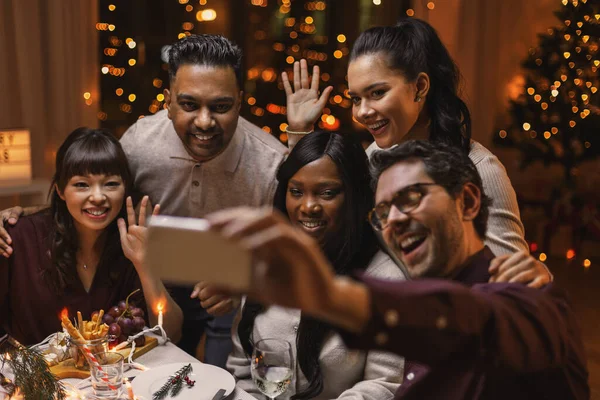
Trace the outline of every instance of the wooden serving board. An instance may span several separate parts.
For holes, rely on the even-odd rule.
[[[84,379],[90,376],[89,370],[81,370],[76,368],[75,365],[74,360],[71,358],[57,364],[57,365],[50,367],[50,371],[59,379],[75,378],[80,379]],[[146,340],[145,345],[140,347],[136,346],[133,356],[133,360],[148,352],[152,349],[158,346],[158,341],[156,337],[146,336]],[[126,359],[128,358],[131,351],[130,347],[117,351]]]

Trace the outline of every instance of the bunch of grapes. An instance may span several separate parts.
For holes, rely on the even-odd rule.
[[[113,346],[127,340],[128,336],[133,335],[142,331],[145,325],[144,310],[138,307],[136,307],[134,303],[129,301],[129,297],[137,291],[137,290],[128,296],[126,300],[119,302],[117,306],[111,307],[107,313],[103,317],[103,322],[109,326],[108,335],[113,338],[109,344]],[[136,346],[143,346],[145,343],[145,336],[143,335],[135,339]]]

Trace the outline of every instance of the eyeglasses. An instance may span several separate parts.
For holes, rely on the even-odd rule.
[[[387,227],[389,214],[392,206],[396,207],[402,213],[407,214],[419,207],[422,199],[426,193],[424,186],[439,185],[435,183],[417,183],[406,187],[396,193],[390,202],[382,202],[378,204],[369,212],[368,217],[369,222],[375,230],[381,231]]]

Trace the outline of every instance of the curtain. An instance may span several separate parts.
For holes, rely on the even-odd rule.
[[[52,175],[55,152],[66,136],[74,129],[80,126],[98,127],[99,86],[98,41],[95,26],[98,17],[97,0],[60,0],[56,1],[38,0],[1,0],[0,5],[0,102],[0,129],[13,128],[25,128],[31,131],[31,143],[32,173],[34,178],[47,178]],[[87,105],[84,96],[86,92],[90,93],[91,104]]]

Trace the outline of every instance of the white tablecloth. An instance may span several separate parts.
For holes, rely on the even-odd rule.
[[[140,363],[149,368],[157,367],[166,363],[185,362],[200,362],[199,360],[189,355],[172,343],[169,342],[165,345],[160,345],[133,361]],[[236,387],[233,393],[227,397],[227,400],[252,400],[255,398],[246,392]],[[126,376],[132,377],[137,375],[143,371],[131,369],[123,374]],[[81,381],[77,379],[66,379],[62,381],[72,384],[70,385],[76,385]],[[91,383],[90,387],[80,391],[86,393],[91,393]]]

